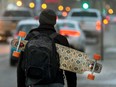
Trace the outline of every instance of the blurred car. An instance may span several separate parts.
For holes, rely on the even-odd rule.
[[[0,18],[0,32],[4,32],[4,35],[2,35],[4,39],[5,36],[6,40],[10,35],[11,37],[11,31],[15,29],[16,29],[17,23],[21,20],[28,19],[29,18],[33,18],[34,15],[33,15],[32,11],[28,10],[30,9],[24,8],[19,8],[15,9],[9,9],[5,10]]]
[[[101,40],[99,39],[101,34],[101,29],[102,17],[100,11],[96,9],[93,9],[89,8],[91,9],[86,9],[86,10],[79,8],[81,9],[77,8],[75,8],[71,9],[71,10],[68,14],[66,18],[66,19],[75,20],[79,22],[82,30],[83,30],[87,38],[95,38],[97,43],[98,42]]]
[[[9,9],[4,11],[2,15],[1,21],[3,21],[3,25],[6,25],[1,28],[4,28],[5,30],[14,29],[16,28],[16,24],[21,20],[32,18],[34,17],[34,16],[33,12],[29,9],[25,8],[19,8],[15,9]]]
[[[32,11],[30,9],[26,8],[19,8],[15,9],[11,9],[5,10],[2,16],[2,17],[7,18],[11,21],[14,22],[21,21],[19,20],[25,19],[32,18],[34,15]]]
[[[79,23],[77,21],[71,20],[67,20],[63,19],[65,20],[62,19],[60,20],[58,20],[56,24],[56,31],[62,35],[64,35],[67,39],[71,47],[81,51],[84,52],[85,51],[86,41],[85,34],[84,33],[79,26]]]
[[[0,42],[7,42],[7,40],[6,33],[2,31],[0,31]]]
[[[20,31],[25,31],[28,35],[28,33],[30,30],[39,26],[39,21],[34,19],[26,19],[28,20],[23,20],[19,21],[19,23],[17,25],[16,30],[14,34],[13,39],[19,38],[18,37],[19,30]],[[15,52],[16,48],[13,48],[11,45],[10,50],[10,57],[9,55],[10,59],[10,64],[11,66],[15,66],[18,60],[19,59],[13,56],[12,55],[14,50]]]

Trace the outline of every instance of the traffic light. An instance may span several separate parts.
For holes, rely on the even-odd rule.
[[[87,2],[83,2],[82,5],[83,10],[84,9],[88,9],[89,7],[89,3]]]

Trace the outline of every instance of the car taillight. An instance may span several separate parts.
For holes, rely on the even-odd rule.
[[[58,16],[56,16],[56,22],[58,22]]]
[[[102,22],[98,21],[96,23],[96,30],[99,30],[97,31],[101,30],[101,23]]]
[[[79,31],[69,30],[62,30],[62,28],[59,32],[61,35],[66,36],[78,36],[79,37],[80,36],[80,32]]]
[[[35,16],[34,19],[37,20],[39,19],[39,16]]]

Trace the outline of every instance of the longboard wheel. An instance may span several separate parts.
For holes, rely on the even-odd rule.
[[[26,32],[23,31],[19,31],[19,34],[18,35],[23,38],[24,37],[26,36]]]
[[[92,74],[88,74],[88,77],[86,77],[90,80],[94,80],[95,76]]]
[[[14,51],[13,54],[13,56],[18,58],[20,56],[20,52]]]
[[[94,59],[96,60],[100,60],[101,58],[102,57],[98,54],[94,54]]]

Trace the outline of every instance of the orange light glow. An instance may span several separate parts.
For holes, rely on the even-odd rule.
[[[99,30],[97,31],[101,30],[101,23],[102,22],[98,21],[96,23],[96,30]]]
[[[104,24],[108,24],[108,20],[106,19],[104,19],[103,22]]]
[[[58,32],[62,35],[73,36],[80,36],[80,32],[79,31],[71,30],[62,30],[62,29]]]
[[[64,8],[67,10],[65,11],[69,11],[68,12],[72,9],[69,7]]]
[[[62,16],[66,17],[67,16],[67,12],[63,11],[65,12],[62,12]]]
[[[113,9],[110,9],[108,10],[109,14],[113,14]]]

